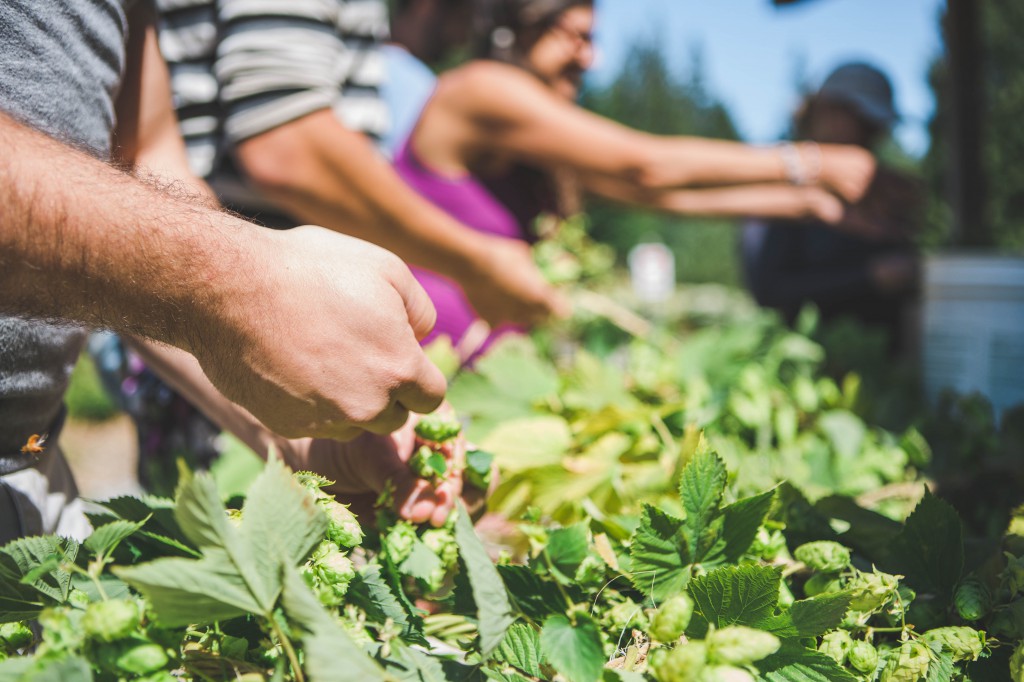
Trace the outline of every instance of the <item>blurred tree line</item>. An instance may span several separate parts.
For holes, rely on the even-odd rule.
[[[983,115],[984,129],[983,158],[987,185],[986,220],[990,225],[995,245],[1005,251],[1024,251],[1024,38],[1024,3],[1019,0],[986,0],[980,3],[983,53],[984,90]],[[948,63],[941,57],[932,64],[929,80],[936,97],[936,112],[928,127],[933,144],[921,164],[929,189],[929,207],[926,238],[930,244],[949,244],[952,214],[948,198],[948,137],[951,93]]]
[[[597,113],[635,128],[658,134],[681,134],[738,140],[738,133],[725,106],[711,95],[704,81],[704,69],[700,49],[693,49],[685,78],[678,76],[668,67],[661,44],[653,42],[634,45],[615,80],[602,87],[590,87],[583,93],[582,104]],[[613,245],[622,258],[637,242],[657,240],[665,242],[676,254],[677,277],[682,281],[740,283],[737,246],[739,234],[732,221],[686,218],[640,209],[624,207],[595,199],[588,203],[592,233],[595,238]]]

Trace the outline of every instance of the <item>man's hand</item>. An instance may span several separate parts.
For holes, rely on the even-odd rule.
[[[393,485],[395,509],[400,516],[414,523],[430,523],[437,527],[444,524],[462,492],[462,472],[464,468],[466,446],[463,437],[459,436],[453,449],[452,463],[447,477],[435,485],[417,476],[407,464],[415,451],[415,417],[411,417],[402,428],[391,434],[381,435],[366,433],[347,443],[318,439],[310,441],[307,448],[299,448],[299,459],[291,465],[314,471],[337,482],[327,491],[336,495],[341,502],[351,504],[353,511],[362,519],[372,518],[372,508],[379,495],[389,484]]]
[[[855,203],[864,196],[876,172],[877,164],[872,154],[868,151],[859,147],[843,145],[822,144],[820,148],[820,184],[833,191],[848,203]],[[802,150],[806,163],[808,150]]]
[[[460,283],[474,310],[493,327],[506,323],[529,326],[542,322],[552,316],[565,317],[569,312],[568,304],[543,277],[533,259],[529,245],[522,241],[499,237],[489,237],[488,245],[471,275],[460,279]]]
[[[246,407],[274,432],[288,437],[309,436],[346,440],[365,430],[386,435],[406,423],[409,411],[430,412],[440,404],[447,386],[444,377],[421,350],[417,341],[430,332],[436,318],[433,306],[406,266],[392,254],[361,240],[306,226],[283,232],[253,230],[256,255],[235,264],[244,277],[214,283],[219,301],[213,319],[201,316],[190,346],[209,378],[228,398]]]

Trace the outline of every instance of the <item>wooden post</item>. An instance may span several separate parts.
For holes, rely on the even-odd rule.
[[[984,133],[985,90],[983,80],[983,55],[980,36],[980,11],[983,0],[947,0],[947,10],[943,22],[949,66],[951,94],[950,166],[947,170],[951,202],[954,215],[954,244],[975,248],[993,246],[991,230],[985,208],[986,183],[982,152]]]

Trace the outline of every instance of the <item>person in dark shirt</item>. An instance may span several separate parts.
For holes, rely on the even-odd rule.
[[[848,210],[839,230],[807,229],[821,225],[815,221],[775,220],[749,224],[744,231],[742,246],[744,271],[748,288],[761,306],[777,309],[790,324],[805,304],[816,304],[824,321],[847,316],[888,332],[891,350],[896,351],[906,345],[902,326],[908,307],[915,301],[918,259],[911,240],[919,207],[916,183],[898,173],[881,167],[864,200]],[[879,69],[864,63],[848,63],[837,68],[805,103],[795,119],[796,138],[815,142],[853,144],[874,151],[889,134],[897,118],[890,81]]]

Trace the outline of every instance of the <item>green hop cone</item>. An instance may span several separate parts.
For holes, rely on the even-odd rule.
[[[417,538],[415,528],[409,523],[405,521],[399,521],[392,528],[385,537],[382,544],[382,548],[392,562],[397,565],[408,557]]]
[[[458,546],[451,530],[447,528],[433,528],[425,531],[420,538],[423,543],[440,558],[445,569],[453,568],[456,564],[458,559]]]
[[[651,652],[649,663],[655,674],[655,678],[660,682],[693,682],[705,667],[707,658],[707,648],[705,643],[700,641],[691,641],[670,649],[658,648]]]
[[[694,604],[691,598],[685,594],[679,594],[665,601],[654,613],[650,621],[650,634],[654,640],[666,643],[675,642],[685,631],[690,622],[694,608]]]
[[[86,610],[82,620],[82,624],[86,637],[101,642],[111,642],[128,637],[139,628],[140,618],[139,608],[135,602],[124,600],[110,600],[90,604]]]
[[[782,644],[774,634],[744,626],[732,625],[712,632],[707,636],[708,652],[708,660],[713,663],[736,666],[744,666],[766,657],[776,652]]]
[[[38,620],[42,630],[43,643],[40,650],[48,653],[72,651],[80,647],[84,638],[81,623],[84,614],[80,611],[67,608],[56,607],[43,609],[39,615]]]
[[[847,655],[847,661],[853,668],[862,673],[869,673],[874,671],[877,667],[879,658],[878,653],[874,646],[869,642],[861,640],[854,641]]]
[[[939,643],[945,651],[952,653],[954,661],[973,661],[978,659],[984,649],[985,643],[985,634],[967,626],[950,626],[932,629],[922,634],[922,640],[928,643]]]
[[[32,644],[34,637],[32,632],[25,624],[18,622],[0,624],[0,651],[5,651],[8,653],[13,653],[17,650],[27,648]]]
[[[838,592],[842,590],[842,581],[836,574],[824,573],[816,573],[807,580],[804,585],[804,592],[807,597],[812,597],[822,594],[826,594]]]
[[[122,671],[139,675],[155,672],[168,664],[169,660],[164,650],[160,645],[148,642],[134,643],[130,647],[125,647],[117,657],[115,662],[116,668]]]
[[[1024,640],[1016,645],[1016,647],[1010,658],[1010,666],[1011,682],[1024,682]]]
[[[441,415],[436,413],[424,416],[418,421],[414,428],[416,435],[422,439],[438,443],[444,443],[455,438],[461,433],[462,427],[458,420],[452,415]]]
[[[845,586],[853,593],[850,608],[855,611],[870,612],[880,609],[896,595],[899,581],[898,577],[876,571],[871,573],[860,573]]]
[[[648,630],[649,622],[646,614],[641,606],[629,599],[616,604],[606,611],[602,623],[608,629],[616,634],[633,629]]]
[[[463,473],[464,483],[479,490],[487,491],[492,483],[494,455],[488,452],[476,449],[471,449],[466,451],[466,467]]]
[[[349,510],[348,506],[340,503],[330,497],[318,499],[318,504],[328,517],[328,528],[326,534],[327,538],[341,547],[350,548],[356,547],[361,543],[363,536],[361,527],[355,515]]]
[[[826,634],[822,638],[822,642],[818,647],[818,651],[827,655],[841,665],[846,663],[849,653],[852,648],[854,643],[849,633],[845,630],[837,630]]]
[[[1010,591],[1013,598],[1022,592],[1024,592],[1024,557],[1017,557],[1008,552],[1003,554],[1008,562],[1003,572],[1003,580]]]
[[[586,556],[578,567],[574,577],[576,583],[583,587],[599,587],[605,581],[606,566],[600,558],[592,554]]]
[[[756,677],[745,668],[728,665],[709,665],[703,669],[698,677],[696,678],[697,682],[756,682]]]
[[[992,607],[992,593],[984,583],[976,579],[969,578],[961,583],[955,592],[954,605],[959,615],[966,621],[976,621],[988,614]]]
[[[330,541],[325,540],[320,543],[305,566],[303,572],[307,582],[316,592],[321,602],[327,606],[336,606],[341,604],[351,581],[355,576],[355,569],[350,559],[342,553],[339,547]]]
[[[927,677],[930,660],[930,650],[928,646],[918,641],[906,641],[900,647],[889,652],[886,663],[879,677],[879,682],[917,682]]]
[[[408,465],[418,477],[428,479],[433,479],[440,476],[444,476],[447,472],[448,463],[444,456],[426,445],[422,445],[416,451],[410,459]]]
[[[794,552],[794,557],[799,561],[805,564],[813,570],[825,573],[835,573],[843,570],[850,565],[850,551],[839,543],[828,541],[815,541],[800,546]]]

